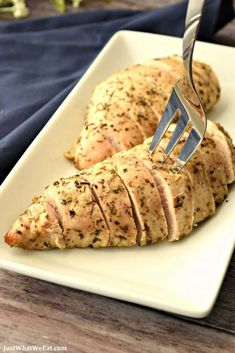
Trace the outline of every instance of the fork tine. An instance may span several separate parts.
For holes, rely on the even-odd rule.
[[[168,144],[165,149],[164,152],[164,161],[166,160],[169,155],[174,149],[185,131],[188,125],[189,121],[187,114],[181,114],[181,116],[171,137]]]
[[[156,130],[152,141],[149,149],[150,153],[153,153],[157,146],[167,130],[169,126],[173,120],[178,114],[179,116],[179,110],[174,108],[172,104],[169,104],[169,102],[170,102],[172,97],[171,97],[167,105],[167,106],[163,115]]]
[[[179,172],[184,166],[188,161],[194,153],[199,145],[202,139],[201,135],[193,128],[190,133],[178,157],[173,167],[174,172]]]

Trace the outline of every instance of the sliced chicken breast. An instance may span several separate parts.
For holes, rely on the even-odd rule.
[[[113,166],[125,185],[131,200],[138,227],[138,242],[141,246],[154,243],[165,238],[168,233],[166,221],[158,190],[156,186],[153,178],[149,170],[145,168],[143,163],[135,157],[137,156],[130,154],[128,155],[125,152],[114,155],[110,162]]]
[[[194,211],[194,223],[195,225],[208,217],[213,215],[215,212],[215,203],[211,186],[207,173],[206,169],[203,162],[200,151],[197,151],[194,155],[184,168],[184,172],[188,174],[191,179],[193,187]]]
[[[204,165],[200,151],[198,149],[191,159],[182,170],[182,174],[183,174],[190,178],[192,184],[193,196],[193,211],[194,209],[193,223],[196,224],[201,221],[215,213],[215,204],[213,196],[212,190],[205,166]],[[166,147],[172,134],[175,128],[175,124],[172,124],[165,136],[162,140],[158,148],[158,152],[155,158],[159,157],[159,162],[162,157],[162,153]],[[170,157],[165,162],[169,167],[169,168],[173,167],[175,161],[180,152],[181,149],[187,138],[183,137],[174,150]],[[144,142],[149,146],[151,142],[151,139],[148,139]],[[205,199],[208,202],[204,202]]]
[[[19,247],[27,249],[38,249],[42,250],[52,248],[60,248],[62,249],[66,247],[66,244],[62,233],[62,229],[59,224],[58,220],[55,216],[53,212],[48,211],[43,197],[34,197],[32,204],[26,210],[18,219],[13,225],[12,228],[5,237],[5,241],[11,246]]]
[[[108,227],[110,231],[110,236],[108,246],[124,246],[126,247],[135,245],[137,238],[137,228],[135,222],[132,205],[125,187],[120,177],[119,177],[110,163],[106,162],[107,163],[99,164],[83,172],[80,176],[84,181],[90,183],[91,186],[104,216]]]
[[[202,142],[200,148],[201,155],[204,163],[213,194],[214,199],[216,203],[220,203],[224,200],[228,193],[227,180],[225,168],[223,161],[219,152],[217,149],[216,144],[211,138],[206,137]]]
[[[194,225],[207,217],[214,212],[214,201],[212,197],[212,192],[216,202],[221,202],[227,191],[223,183],[228,184],[234,181],[234,150],[231,138],[221,127],[209,122],[210,129],[204,142],[200,149],[181,173],[173,174],[171,168],[174,160],[169,160],[163,166],[161,162],[162,154],[162,145],[151,155],[149,151],[148,141],[128,151],[121,152],[108,160],[81,172],[75,176],[57,181],[45,189],[44,194],[34,198],[32,203],[13,225],[5,237],[5,241],[10,245],[30,249],[36,249],[84,247],[132,246],[136,244],[145,245],[167,237],[169,241],[177,240],[191,232]],[[210,175],[219,179],[219,184],[211,178]]]
[[[162,156],[162,154],[157,151],[152,155],[149,153],[149,144],[144,144],[135,147],[130,151],[142,160],[153,176],[158,188],[168,227],[168,240],[171,241],[177,240],[184,236],[189,234],[192,230],[194,209],[193,204],[193,196],[192,183],[189,177],[183,174],[175,174],[171,172],[167,166],[159,162]]]
[[[44,196],[47,207],[57,220],[62,229],[64,240],[67,248],[78,247],[106,247],[109,241],[110,233],[99,207],[93,194],[92,193],[88,184],[82,183],[82,179],[79,175],[65,179],[61,179],[50,186],[45,190]]]
[[[216,124],[209,120],[208,120],[206,137],[207,136],[213,140],[224,164],[228,184],[234,182],[235,178],[235,148],[234,146],[231,138],[224,128],[219,124]]]

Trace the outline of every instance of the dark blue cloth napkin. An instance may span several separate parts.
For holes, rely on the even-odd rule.
[[[57,108],[84,73],[87,68],[112,35],[118,30],[125,29],[179,36],[183,35],[187,1],[178,4],[153,11],[113,10],[108,10],[85,12],[50,18],[12,22],[0,25],[0,183],[4,179],[31,142],[50,118]],[[234,17],[232,0],[208,0],[200,32],[200,39],[210,41],[214,33]]]

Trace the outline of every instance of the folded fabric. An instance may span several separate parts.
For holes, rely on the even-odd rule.
[[[109,39],[116,31],[124,29],[134,30],[178,36],[183,36],[187,0],[175,5],[152,11],[116,10],[108,10],[85,12],[36,20],[30,20],[0,25],[0,159],[0,183],[4,179],[26,149],[84,73],[92,61]],[[232,0],[207,0],[205,11],[200,31],[200,39],[210,41],[214,33],[234,17]]]

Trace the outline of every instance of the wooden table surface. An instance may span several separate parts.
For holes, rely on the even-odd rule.
[[[67,347],[67,352],[76,353],[168,353],[212,353],[235,352],[235,254],[234,254],[215,306],[211,314],[205,319],[197,320],[181,317],[151,309],[52,284],[6,271],[0,270],[0,352],[4,350],[4,346],[21,345],[26,345],[24,352],[32,345],[62,346]],[[82,9],[105,7],[146,8],[159,7],[176,1],[170,0],[133,0],[114,1],[110,3],[103,1],[88,0],[84,2]],[[51,4],[47,1],[28,0],[32,18],[57,14]],[[215,41],[235,46],[235,26],[233,21],[215,37]],[[13,352],[13,346],[8,352]]]

